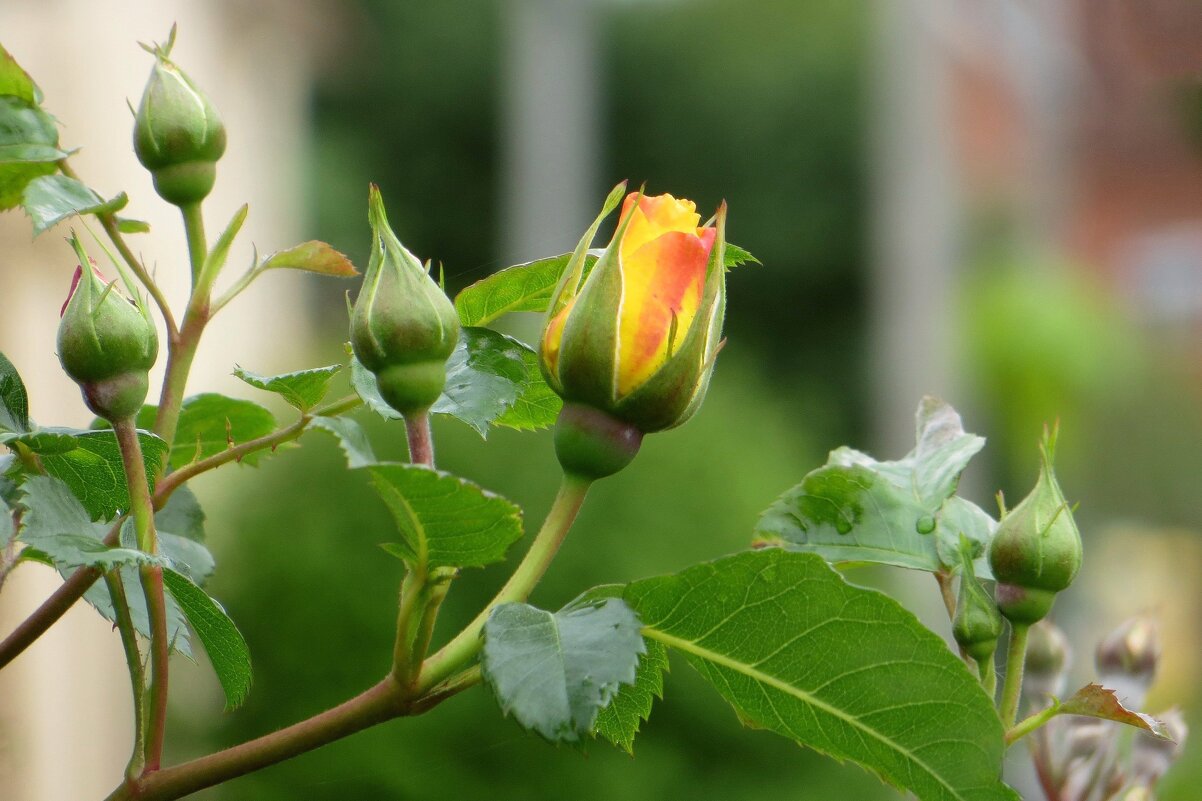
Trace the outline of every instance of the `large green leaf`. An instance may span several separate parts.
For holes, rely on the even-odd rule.
[[[454,300],[462,326],[483,326],[510,312],[545,312],[554,290],[572,255],[567,253],[542,259],[503,269],[463,289]],[[592,267],[601,251],[594,250],[586,257],[585,274]]]
[[[12,208],[20,203],[24,189],[35,178],[57,172],[57,162],[69,155],[58,148],[58,132],[54,119],[30,101],[14,95],[0,95],[0,211]]]
[[[0,432],[22,433],[29,429],[28,396],[22,380],[15,367],[4,354],[0,352]]]
[[[948,405],[928,396],[920,405],[917,416],[917,447],[898,461],[879,462],[849,447],[832,451],[826,465],[808,474],[800,484],[783,494],[760,518],[755,532],[759,539],[817,553],[833,562],[875,562],[930,571],[953,569],[958,562],[957,549],[961,533],[974,542],[981,554],[993,532],[992,520],[983,511],[961,498],[947,504],[967,463],[985,444],[981,437],[965,433],[958,414]]]
[[[251,401],[232,398],[214,393],[205,393],[188,397],[183,401],[175,437],[170,454],[170,466],[174,469],[219,453],[229,448],[272,433],[278,424],[270,411]],[[157,409],[153,406],[144,406],[138,416],[138,425],[152,426]],[[271,451],[266,449],[248,454],[242,458],[241,462],[253,465]]]
[[[0,443],[13,447],[18,444],[37,454],[46,472],[66,482],[94,520],[112,520],[119,511],[128,509],[130,502],[119,445],[112,430],[81,430],[65,428],[43,428],[20,434],[0,434]],[[166,451],[166,443],[156,436],[140,430],[138,435],[147,472],[151,477],[156,472]]]
[[[204,526],[205,515],[191,489],[186,484],[174,490],[164,506],[155,513],[156,528],[161,532],[166,532],[198,542],[203,542],[205,538]]]
[[[373,486],[383,499],[392,513],[402,537],[403,558],[414,564],[424,564],[430,568],[482,566],[502,559],[508,547],[522,536],[521,509],[511,502],[464,479],[419,465],[385,463],[369,467]]]
[[[190,625],[200,639],[226,696],[226,709],[239,707],[248,694],[252,681],[252,670],[249,650],[243,637],[222,606],[181,573],[166,568],[163,572],[164,585],[178,604]]]
[[[22,485],[24,511],[19,540],[36,550],[39,556],[46,557],[60,570],[89,566],[106,569],[125,564],[163,564],[161,560],[132,548],[106,546],[102,541],[111,524],[94,523],[86,510],[63,481],[49,476],[34,475],[26,479]]]
[[[621,599],[611,598],[550,613],[522,603],[508,603],[495,608],[485,624],[481,663],[484,679],[493,690],[504,713],[513,715],[523,726],[552,741],[574,742],[592,731],[598,712],[612,700],[621,685],[634,683],[640,655],[645,651],[638,617]]]
[[[127,204],[128,199],[124,192],[107,201],[77,179],[60,174],[41,176],[30,182],[24,189],[22,206],[31,220],[35,237],[64,219],[77,214],[100,214],[119,211]]]
[[[600,710],[593,726],[593,733],[608,740],[633,756],[633,742],[643,722],[648,719],[655,700],[663,696],[663,676],[669,666],[666,646],[656,640],[644,640],[646,652],[640,657],[634,683],[621,686],[610,702]],[[567,606],[564,610],[576,608],[608,598],[620,597],[625,589],[625,585],[602,585],[585,592]]]
[[[493,425],[509,427],[520,430],[533,430],[545,428],[554,424],[563,405],[563,401],[554,391],[544,379],[538,363],[539,357],[533,350],[523,348],[522,355],[526,368],[526,380],[511,406],[493,421]]]
[[[331,379],[342,369],[342,365],[332,365],[268,377],[256,374],[245,370],[239,366],[235,366],[234,375],[253,387],[278,394],[291,405],[306,413],[326,396]]]
[[[463,327],[459,342],[447,363],[447,381],[443,394],[431,408],[431,413],[451,415],[468,424],[483,436],[487,434],[489,424],[511,407],[523,389],[527,379],[527,368],[523,354],[528,348],[516,340],[486,328]]]
[[[1019,797],[999,781],[1004,748],[1002,727],[991,702],[961,661],[910,613],[884,594],[850,585],[819,556],[773,548],[740,554],[686,569],[682,573],[629,584],[623,596],[643,620],[643,635],[680,652],[733,706],[742,720],[778,733],[815,750],[855,762],[928,801],[1015,801]]]

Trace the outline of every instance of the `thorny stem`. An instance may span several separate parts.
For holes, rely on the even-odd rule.
[[[166,617],[162,567],[157,565],[141,565],[140,570],[141,584],[146,601],[150,627],[151,678],[149,696],[149,715],[145,746],[145,771],[156,771],[160,765],[165,732],[168,685],[168,668],[170,644],[167,638]],[[154,526],[153,508],[141,448],[134,421],[130,418],[112,421],[122,456],[139,550],[149,554],[157,553],[157,538]]]
[[[501,604],[525,600],[545,573],[571,527],[584,500],[591,482],[581,478],[565,475],[557,496],[539,532],[526,555],[507,582],[487,606],[455,637],[425,663],[417,685],[418,692],[424,693],[439,684],[477,654],[481,646],[480,636],[486,621],[494,608]]]
[[[103,574],[113,604],[116,626],[119,631],[131,682],[134,718],[134,745],[126,771],[126,780],[135,780],[140,774],[144,764],[145,724],[145,709],[144,705],[145,677],[136,635],[120,572],[116,569]]]
[[[1029,628],[1028,624],[1012,623],[1012,632],[1008,649],[1006,670],[999,713],[1004,727],[1009,728],[1015,725],[1022,688],[1022,680]]]

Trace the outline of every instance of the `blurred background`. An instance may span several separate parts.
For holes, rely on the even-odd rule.
[[[685,428],[651,438],[631,468],[601,484],[535,602],[554,609],[585,587],[665,572],[746,547],[758,512],[843,443],[896,459],[913,444],[913,410],[924,393],[946,397],[990,443],[965,476],[964,492],[984,506],[998,488],[1016,501],[1034,482],[1041,425],[1060,418],[1059,474],[1087,541],[1083,575],[1057,605],[1056,619],[1073,632],[1078,686],[1093,678],[1092,642],[1131,613],[1152,612],[1162,623],[1166,654],[1148,712],[1181,703],[1197,728],[1202,652],[1202,384],[1202,3],[1192,0],[517,0],[212,2],[12,1],[0,5],[0,40],[40,83],[83,178],[107,196],[124,189],[154,232],[136,242],[175,299],[183,301],[183,234],[131,154],[126,98],[137,101],[151,61],[134,43],[161,39],[179,21],[176,59],[209,94],[228,124],[230,145],[206,214],[214,231],[247,199],[252,214],[232,261],[320,237],[366,266],[366,183],[380,183],[397,233],[418,256],[442,261],[454,290],[509,264],[570,250],[610,186],[623,178],[696,200],[703,211],[730,202],[729,238],[764,262],[731,273],[726,347],[705,407]],[[400,564],[376,547],[393,535],[387,512],[327,438],[316,435],[256,468],[230,467],[197,483],[219,569],[209,588],[241,626],[255,657],[255,687],[244,709],[223,714],[219,687],[201,658],[174,663],[170,762],[245,740],[319,711],[373,683],[388,665]],[[476,689],[418,720],[395,722],[196,797],[211,801],[295,799],[896,799],[872,777],[741,725],[682,661],[629,757],[600,743],[580,749],[550,747],[501,717],[486,690]],[[0,677],[0,797],[13,801],[101,798],[118,780],[129,746],[127,686],[117,637],[88,609],[78,609]],[[191,389],[248,394],[229,374],[235,362],[268,374],[341,361],[348,283],[269,274],[206,341]],[[56,313],[74,264],[57,231],[31,244],[27,221],[15,212],[0,218],[0,344],[30,384],[32,412],[44,424],[85,424],[88,417],[71,383],[51,369]],[[557,473],[547,433],[492,432],[486,442],[456,421],[437,421],[439,463],[521,503],[532,527],[550,504]],[[0,633],[9,630],[55,586],[49,569],[18,570],[0,602]],[[468,619],[505,577],[496,567],[458,581],[444,609],[442,636]],[[946,634],[934,582],[892,572],[882,579]],[[1197,736],[1162,790],[1166,801],[1197,799],[1202,739]],[[403,431],[362,415],[381,454],[403,455]],[[514,322],[513,334],[536,337],[537,320]]]

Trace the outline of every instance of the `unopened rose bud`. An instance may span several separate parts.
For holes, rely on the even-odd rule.
[[[1025,656],[1024,689],[1033,696],[1058,696],[1063,694],[1067,671],[1071,661],[1071,649],[1063,631],[1046,619],[1032,625],[1029,631],[1027,651]]]
[[[1017,624],[1031,624],[1045,617],[1051,609],[1056,595],[1071,584],[1082,563],[1082,543],[1073,515],[1056,479],[1053,467],[1055,432],[1041,442],[1042,463],[1036,486],[1020,504],[1003,516],[990,547],[989,561],[997,582],[995,594],[1000,611],[1008,619]]]
[[[551,387],[566,401],[565,410],[584,406],[610,419],[606,427],[630,426],[642,435],[680,425],[692,416],[704,397],[720,343],[725,294],[724,245],[725,205],[718,210],[715,226],[702,226],[693,202],[666,195],[651,197],[631,192],[625,199],[616,233],[582,285],[578,286],[587,242],[582,244],[552,299],[540,347],[541,367]],[[577,425],[579,412],[565,411],[564,437],[557,439],[557,452],[573,472],[593,478],[609,474],[621,454],[606,452],[594,468],[587,460],[605,450],[605,442],[585,443],[586,432]]]
[[[85,402],[94,413],[110,421],[126,419],[137,413],[145,399],[148,389],[148,372],[156,360],[158,343],[154,327],[144,309],[120,293],[115,285],[105,285],[90,265],[88,269],[77,268],[69,297],[63,309],[57,337],[58,356],[65,371],[80,386]],[[82,263],[91,265],[76,238],[73,243]]]
[[[369,216],[373,233],[372,253],[362,287],[352,310],[350,337],[353,350],[360,362],[375,375],[381,396],[402,415],[422,414],[441,396],[446,380],[446,361],[456,346],[460,330],[458,316],[452,303],[416,257],[405,248],[389,227],[381,195],[377,187],[372,184],[369,194]]]
[[[998,639],[1002,631],[1002,619],[993,600],[973,574],[971,557],[962,549],[961,556],[962,566],[959,590],[952,628],[955,640],[979,665],[991,659],[996,649]]]
[[[136,113],[133,139],[135,152],[139,160],[152,174],[156,191],[167,202],[181,206],[199,202],[209,194],[215,181],[216,164],[226,149],[226,132],[223,123],[207,97],[168,57],[174,41],[175,31],[173,27],[167,46],[154,48],[155,62]]]

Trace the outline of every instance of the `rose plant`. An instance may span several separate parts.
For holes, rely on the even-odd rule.
[[[922,799],[1003,800],[1019,797],[1001,778],[1006,747],[1027,737],[1048,799],[1147,798],[1174,757],[1185,728],[1171,711],[1165,724],[1127,708],[1112,690],[1091,684],[1061,702],[1065,639],[1043,622],[1082,564],[1081,538],[1053,470],[1055,432],[1045,435],[1036,489],[999,521],[956,493],[959,474],[984,444],[946,403],[926,397],[918,408],[916,449],[892,462],[842,447],[763,512],[748,550],[662,576],[587,589],[559,611],[528,605],[593,485],[636,459],[643,437],[686,423],[704,399],[721,347],[728,272],[753,258],[726,240],[726,204],[705,222],[691,201],[615,186],[574,251],[504,269],[450,297],[392,230],[379,188],[368,190],[371,260],[350,312],[348,362],[272,376],[234,370],[251,387],[281,396],[296,412],[285,426],[255,402],[186,390],[191,364],[204,333],[222,309],[265,272],[282,267],[346,278],[358,274],[346,257],[313,240],[259,259],[221,295],[213,293],[247,212],[244,206],[213,242],[205,235],[203,205],[217,177],[227,133],[211,101],[170,58],[174,34],[152,49],[153,69],[135,118],[134,148],[163,200],[179,207],[187,239],[193,289],[179,318],[126,240],[148,226],[119,216],[125,194],[106,200],[77,177],[32,79],[0,48],[0,206],[24,208],[38,234],[71,217],[92,237],[70,236],[76,272],[58,334],[58,357],[98,420],[86,431],[37,425],[16,367],[0,355],[0,580],[21,565],[39,563],[61,572],[64,584],[0,643],[0,669],[14,659],[81,599],[113,622],[129,667],[135,734],[125,775],[109,801],[160,801],[182,797],[396,718],[425,714],[459,693],[484,683],[506,715],[551,742],[607,741],[628,750],[661,690],[669,652],[692,664],[746,722],[870,770]],[[251,689],[250,650],[233,621],[203,587],[215,565],[203,542],[203,516],[187,482],[208,471],[263,458],[316,429],[338,438],[350,468],[372,485],[395,519],[398,534],[385,550],[400,561],[395,644],[389,673],[355,698],[275,732],[175,766],[162,764],[171,657],[201,643],[233,710]],[[564,482],[545,520],[494,599],[445,644],[433,641],[442,600],[474,568],[501,561],[524,533],[521,509],[469,480],[436,469],[429,417],[454,416],[484,434],[492,425],[531,430],[551,427]],[[930,572],[945,601],[956,643],[951,647],[890,596],[849,582],[836,567],[865,561]],[[1098,653],[1102,679],[1134,675],[1146,687],[1159,653],[1142,629],[1108,638]],[[352,414],[363,408],[404,425],[409,462],[382,461]],[[513,311],[546,315],[537,349],[488,326]],[[1061,748],[1048,735],[1075,726],[1063,715],[1101,726],[1105,734]],[[152,395],[147,373],[160,354],[154,316],[165,329],[166,377]],[[1005,618],[1010,624],[1000,698],[994,659]],[[602,223],[621,203],[614,234],[604,249],[592,248]],[[1024,662],[1031,664],[1026,715],[1020,719]],[[88,251],[104,253],[116,278],[92,264]],[[1118,724],[1129,725],[1135,744],[1120,750]],[[325,399],[340,379],[350,383],[345,397]]]

